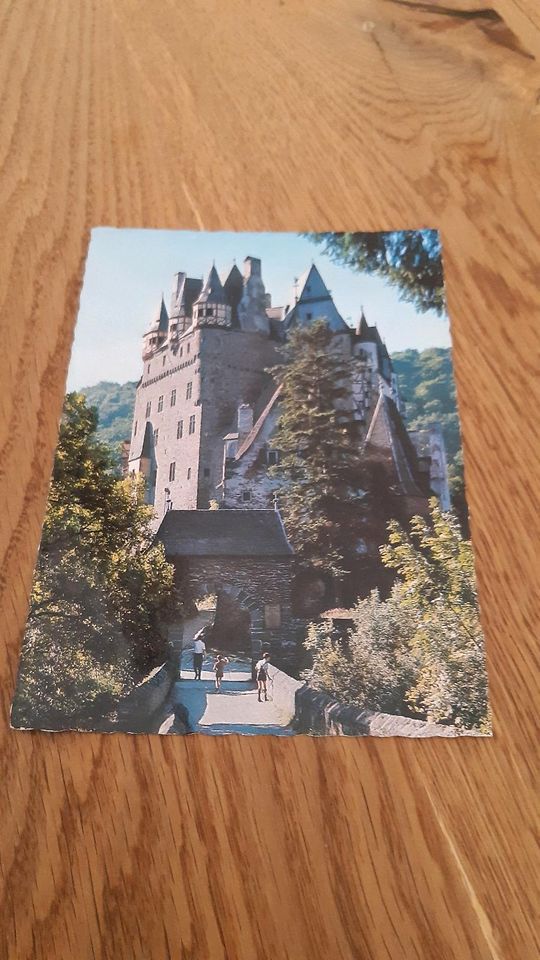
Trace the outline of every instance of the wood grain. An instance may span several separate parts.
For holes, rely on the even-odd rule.
[[[3,960],[242,960],[531,959],[539,954],[534,932],[539,866],[534,837],[536,821],[539,599],[539,186],[538,165],[540,14],[535,0],[497,0],[500,20],[457,17],[385,0],[197,0],[114,0],[19,0],[0,5],[1,316],[4,357],[0,406],[1,482],[1,765],[0,956]],[[8,717],[90,228],[99,225],[209,229],[374,229],[435,226],[442,230],[471,511],[488,650],[495,739],[433,742],[168,738],[11,732]]]

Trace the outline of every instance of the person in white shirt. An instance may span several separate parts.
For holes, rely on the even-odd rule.
[[[206,651],[206,647],[203,639],[202,638],[204,628],[195,635],[193,645],[193,666],[195,673],[195,679],[200,681],[204,655]]]
[[[267,689],[267,684],[269,673],[270,659],[271,655],[269,652],[265,652],[260,660],[256,663],[255,670],[255,675],[258,687],[258,701],[262,702],[261,694],[264,692],[264,700],[268,702]]]

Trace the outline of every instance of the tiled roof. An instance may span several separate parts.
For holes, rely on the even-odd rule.
[[[178,556],[235,556],[252,557],[279,556],[284,557],[291,556],[293,551],[287,539],[279,512],[275,510],[259,510],[224,509],[220,510],[171,510],[166,513],[155,538],[164,544],[166,555],[171,557]]]

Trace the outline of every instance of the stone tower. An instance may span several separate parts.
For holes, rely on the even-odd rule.
[[[271,334],[263,304],[267,302],[258,259],[247,257],[244,278],[236,267],[232,268],[223,284],[214,265],[204,283],[181,272],[175,275],[169,315],[162,299],[143,340],[143,373],[137,388],[128,466],[129,471],[143,473],[146,479],[146,501],[155,507],[158,523],[167,509],[207,509],[213,499],[220,500],[223,469],[223,438],[237,422],[239,406],[245,423],[245,404],[250,405],[257,415],[273,386],[267,369],[278,361],[278,342]]]

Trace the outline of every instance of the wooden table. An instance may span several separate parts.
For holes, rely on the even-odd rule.
[[[1,4],[1,252],[2,346],[0,538],[3,560],[1,588],[2,796],[0,951],[1,960],[264,960],[536,959],[533,919],[538,862],[534,845],[539,609],[539,239],[540,11],[535,0],[494,0],[498,17],[473,0],[461,16],[458,2],[408,5],[390,0],[78,0],[21,0]],[[474,538],[488,647],[495,739],[444,741],[171,738],[10,732],[8,714],[45,500],[90,227],[100,225],[219,229],[374,229],[437,226],[442,231]]]

